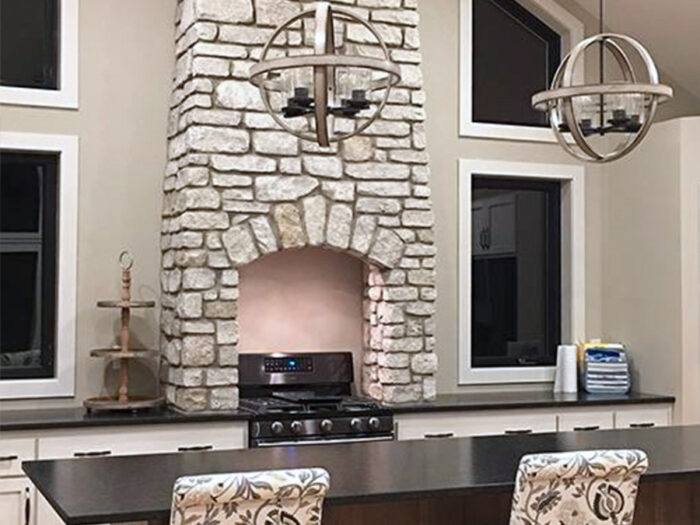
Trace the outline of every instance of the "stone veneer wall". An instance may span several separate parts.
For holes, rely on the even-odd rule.
[[[404,76],[401,85],[394,90],[381,118],[360,136],[325,149],[279,130],[265,110],[257,90],[247,80],[248,71],[273,29],[303,6],[296,0],[179,0],[175,34],[177,55],[169,122],[169,160],[165,176],[162,230],[161,375],[169,405],[185,411],[224,410],[238,407],[237,339],[238,267],[277,250],[317,246],[347,252],[367,262],[364,310],[366,347],[363,356],[362,390],[373,398],[395,403],[434,398],[437,360],[434,350],[435,252],[425,137],[422,81],[419,46],[417,0],[344,0],[336,2],[370,20],[381,32]],[[348,24],[341,36],[364,52],[377,52],[364,27]],[[298,26],[285,33],[278,54],[299,52],[311,28]]]

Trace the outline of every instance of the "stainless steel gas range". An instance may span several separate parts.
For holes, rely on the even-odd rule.
[[[392,411],[372,400],[353,395],[353,369],[352,354],[348,352],[329,353],[259,354],[241,354],[239,364],[240,406],[254,414],[249,425],[249,447],[261,447],[291,445],[307,445],[387,440],[394,440],[394,424]]]

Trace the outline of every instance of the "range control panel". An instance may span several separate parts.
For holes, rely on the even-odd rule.
[[[298,357],[266,357],[264,360],[264,369],[266,373],[308,373],[313,372],[313,358],[306,356],[300,356]]]

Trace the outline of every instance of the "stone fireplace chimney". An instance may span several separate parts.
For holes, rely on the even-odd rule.
[[[182,411],[228,410],[238,407],[238,268],[269,253],[314,246],[348,253],[366,262],[364,313],[365,341],[361,387],[365,394],[392,404],[433,398],[435,394],[435,251],[424,124],[424,95],[420,63],[417,0],[343,0],[339,3],[375,24],[391,50],[392,59],[401,65],[403,79],[379,119],[360,136],[325,149],[281,131],[264,109],[259,93],[247,80],[248,72],[274,28],[305,6],[297,0],[179,0],[175,33],[177,55],[169,117],[169,160],[165,175],[162,229],[161,318],[162,381],[169,404]],[[278,53],[292,53],[304,44],[305,28],[287,31]],[[363,28],[347,25],[343,37],[370,51],[372,45]]]

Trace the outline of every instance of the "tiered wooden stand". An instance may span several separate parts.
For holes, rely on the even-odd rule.
[[[131,301],[131,269],[133,265],[133,259],[128,252],[121,252],[119,259],[121,270],[121,299],[114,301],[97,301],[97,308],[115,308],[121,310],[120,346],[116,348],[101,348],[91,350],[90,355],[110,360],[119,359],[119,384],[118,391],[115,397],[98,397],[86,399],[84,405],[88,411],[97,410],[137,410],[151,408],[161,405],[164,401],[163,396],[153,397],[135,396],[129,394],[129,362],[134,359],[158,359],[158,351],[149,349],[134,349],[130,347],[130,335],[129,328],[131,308],[151,308],[155,306],[155,301]]]

